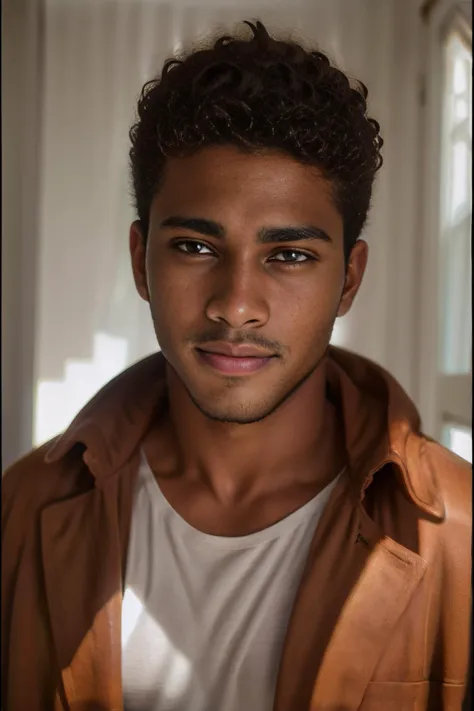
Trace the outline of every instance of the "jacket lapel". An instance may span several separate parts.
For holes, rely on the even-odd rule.
[[[295,709],[318,711],[355,711],[359,708],[378,661],[390,639],[391,633],[422,578],[427,565],[420,557],[381,534],[359,505],[355,504],[350,494],[348,481],[341,480],[319,524],[290,621],[284,647],[277,686],[274,711],[291,711]]]
[[[42,547],[46,592],[54,641],[66,696],[71,711],[122,711],[121,662],[121,613],[122,583],[121,562],[122,558],[117,509],[117,478],[113,477],[103,488],[97,488],[70,500],[52,505],[42,512]]]

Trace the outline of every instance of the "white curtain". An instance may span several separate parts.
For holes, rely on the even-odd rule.
[[[147,308],[134,291],[128,257],[128,227],[134,216],[130,205],[127,158],[128,133],[141,84],[156,74],[169,54],[214,30],[231,29],[238,20],[260,18],[274,31],[291,32],[326,51],[346,70],[369,86],[370,112],[381,122],[385,163],[377,183],[370,220],[366,233],[370,248],[370,264],[366,278],[351,315],[337,322],[333,341],[369,356],[392,370],[409,392],[416,394],[413,363],[416,344],[417,236],[420,20],[418,4],[408,0],[257,0],[253,4],[226,0],[185,1],[103,0],[46,0],[44,20],[44,55],[42,83],[37,278],[34,350],[37,442],[62,428],[91,393],[120,369],[157,348]]]

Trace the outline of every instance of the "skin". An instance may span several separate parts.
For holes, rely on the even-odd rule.
[[[316,168],[305,166],[290,157],[273,152],[249,156],[230,146],[206,148],[189,157],[168,159],[163,182],[151,205],[149,230],[146,240],[138,221],[130,229],[130,245],[133,273],[139,295],[149,303],[156,334],[167,363],[169,408],[164,418],[151,429],[144,448],[164,494],[177,511],[195,528],[217,535],[244,535],[273,524],[308,501],[333,479],[345,464],[342,435],[334,406],[327,400],[325,382],[326,353],[335,319],[348,313],[363,278],[368,250],[365,241],[356,242],[346,269],[343,250],[343,223],[329,184]],[[212,341],[258,345],[276,356],[261,370],[242,376],[223,375],[204,363],[196,350]],[[189,223],[190,218],[220,225],[221,236],[209,236],[209,224]],[[302,228],[316,228],[316,238],[297,240]],[[285,241],[262,243],[262,235],[276,239]]]

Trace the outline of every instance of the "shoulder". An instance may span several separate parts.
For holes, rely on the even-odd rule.
[[[470,612],[470,580],[472,564],[471,552],[472,530],[472,470],[470,464],[435,441],[426,440],[424,454],[442,506],[443,516],[441,521],[419,527],[423,531],[424,543],[423,552],[428,559],[438,560],[443,571],[442,580],[443,589],[442,596],[449,607],[451,599],[456,599],[459,610],[459,615],[463,614],[467,622]],[[451,594],[446,593],[451,589]]]
[[[471,530],[472,524],[472,467],[468,462],[433,440],[425,439],[424,455],[429,465],[445,509],[445,519],[456,523]]]
[[[82,447],[78,445],[72,448],[70,452],[59,461],[51,464],[45,462],[46,454],[54,443],[54,439],[29,453],[7,468],[2,477],[2,533],[14,523],[26,528],[29,523],[34,523],[44,507],[50,504],[81,493],[90,487],[92,479],[82,459]]]

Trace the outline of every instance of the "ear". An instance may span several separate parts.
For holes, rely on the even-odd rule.
[[[358,240],[353,247],[349,257],[349,262],[347,266],[345,282],[343,291],[337,315],[337,317],[344,316],[350,309],[362,282],[366,267],[368,258],[368,246],[366,242],[362,240]]]
[[[141,298],[148,302],[150,301],[149,294],[146,271],[146,241],[141,222],[136,220],[130,227],[129,244],[132,268],[136,288]]]

